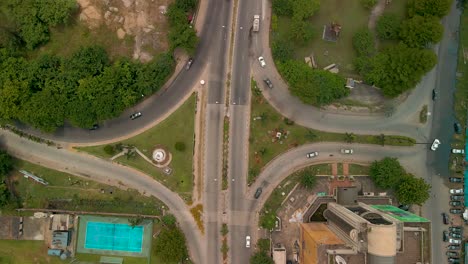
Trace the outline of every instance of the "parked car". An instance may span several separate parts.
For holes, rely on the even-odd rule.
[[[452,258],[448,258],[448,262],[454,264],[456,264],[460,263],[460,262],[459,258],[454,258],[450,257]]]
[[[464,196],[463,198],[463,195],[452,195],[451,194],[450,199],[454,201],[459,201],[463,200]]]
[[[459,183],[463,182],[463,178],[453,177],[449,177],[449,182],[455,183]]]
[[[458,226],[452,226],[454,227],[449,227],[449,231],[452,232],[460,233],[462,232],[462,228]]]
[[[309,152],[311,153],[307,153],[306,156],[308,158],[313,158],[318,156],[318,152]]]
[[[344,154],[353,154],[353,149],[341,149],[341,153]]]
[[[264,81],[269,88],[272,89],[273,87],[273,85],[270,79],[269,78],[265,78]]]
[[[463,189],[459,188],[461,189],[450,189],[450,194],[463,194],[464,193]]]
[[[448,232],[447,231],[443,231],[443,240],[444,242],[448,242],[449,238]]]
[[[95,130],[99,129],[99,125],[98,124],[94,124],[91,128],[88,129],[91,130]]]
[[[438,93],[434,88],[432,91],[432,100],[434,100],[435,101],[438,97]]]
[[[431,150],[434,151],[436,150],[441,143],[438,139],[435,139],[432,144],[431,146]]]
[[[452,149],[452,153],[455,154],[464,154],[464,149]]]
[[[452,257],[458,257],[458,252],[451,251],[447,251],[446,254],[447,256]]]
[[[442,213],[443,221],[444,224],[447,225],[449,224],[449,218],[447,214],[446,213]]]
[[[133,120],[142,116],[142,113],[141,112],[137,112],[131,115],[130,116],[131,119]]]
[[[460,245],[450,245],[446,248],[449,250],[460,250]]]
[[[251,243],[250,239],[251,240],[250,236],[246,236],[246,248],[250,248],[250,241]]]
[[[450,200],[449,205],[455,207],[459,206],[463,206],[463,203],[460,201],[451,201]]]
[[[449,241],[447,241],[451,244],[460,245],[461,244],[461,240],[457,239],[449,238]]]
[[[256,200],[257,199],[260,197],[260,196],[262,192],[262,188],[260,187],[258,188],[257,189],[254,196]]]
[[[462,130],[460,123],[456,122],[455,121],[454,126],[455,133],[460,134],[461,134]]]
[[[259,62],[261,67],[264,68],[266,65],[266,61],[265,63],[264,57],[260,56],[258,59]]]
[[[463,210],[459,209],[450,209],[450,213],[455,214],[462,214],[463,212]]]
[[[187,62],[185,69],[188,70],[190,69],[193,63],[193,58],[189,58],[189,60]]]
[[[449,235],[450,237],[460,239],[461,238],[461,234],[454,232],[450,232]]]

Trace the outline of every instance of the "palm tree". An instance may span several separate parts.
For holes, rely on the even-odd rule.
[[[347,133],[346,131],[345,136],[345,141],[348,143],[353,143],[355,141],[356,137],[357,136],[353,133]]]

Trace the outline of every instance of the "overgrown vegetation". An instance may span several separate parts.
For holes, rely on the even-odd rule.
[[[202,234],[204,233],[203,213],[203,206],[202,204],[198,204],[190,209],[190,211],[196,222],[198,227]]]
[[[420,178],[415,178],[414,175],[407,173],[396,158],[391,158],[387,157],[379,161],[374,161],[371,165],[369,171],[369,175],[375,183],[377,187],[381,188],[394,190],[397,198],[400,203],[407,204],[415,204],[422,205],[429,197],[430,185]]]
[[[420,112],[420,116],[419,117],[420,123],[424,123],[423,124],[427,122],[428,114],[428,106],[426,105],[425,104]]]
[[[165,224],[162,229],[155,239],[154,249],[155,253],[160,260],[164,263],[181,263],[185,263],[185,259],[189,256],[185,238],[177,223]]]

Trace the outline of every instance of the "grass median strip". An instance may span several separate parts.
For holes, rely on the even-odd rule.
[[[190,201],[193,187],[193,170],[192,163],[193,159],[194,135],[194,121],[196,96],[192,95],[181,107],[170,116],[159,124],[140,134],[132,138],[113,143],[106,153],[105,149],[107,145],[103,145],[87,147],[77,147],[78,150],[87,152],[93,155],[104,158],[109,159],[120,151],[115,149],[117,145],[131,146],[135,147],[144,154],[147,158],[151,159],[153,150],[156,145],[161,145],[171,153],[172,159],[168,166],[172,169],[171,175],[164,174],[162,170],[156,167],[139,155],[124,155],[114,160],[124,165],[135,168],[155,178],[170,189],[180,194],[185,200]]]
[[[276,156],[290,149],[307,143],[322,142],[342,142],[346,144],[356,143],[401,146],[413,146],[415,142],[414,139],[402,136],[392,135],[362,135],[351,133],[335,133],[316,130],[297,125],[291,120],[284,117],[275,110],[266,100],[263,96],[261,90],[257,87],[257,83],[252,79],[251,84],[252,88],[251,121],[249,143],[250,143],[249,154],[249,161],[248,184],[253,183],[263,167]]]

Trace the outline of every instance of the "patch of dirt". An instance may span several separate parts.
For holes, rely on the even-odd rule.
[[[145,62],[151,60],[155,54],[168,49],[168,42],[167,38],[168,24],[165,14],[166,7],[174,0],[76,0],[80,6],[79,17],[92,31],[104,25],[110,30],[114,32],[120,40],[125,41],[132,40],[133,44],[133,58]]]

